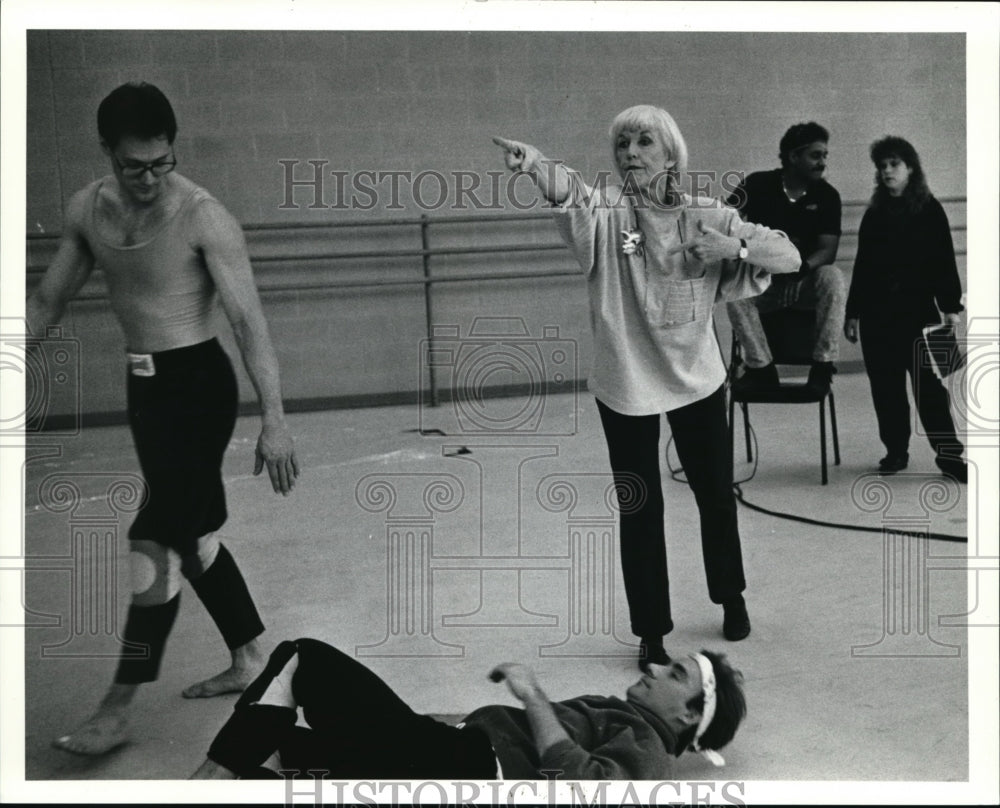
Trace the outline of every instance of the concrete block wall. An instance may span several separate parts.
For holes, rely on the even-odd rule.
[[[752,171],[777,166],[777,142],[789,124],[815,118],[831,131],[829,177],[845,200],[867,198],[872,186],[868,143],[887,132],[907,136],[920,151],[933,191],[941,197],[965,194],[965,43],[962,34],[700,33],[580,33],[272,31],[30,31],[28,35],[27,233],[59,233],[65,201],[75,190],[109,170],[96,140],[96,106],[118,83],[140,78],[160,85],[175,106],[180,128],[176,145],[178,170],[210,189],[242,223],[337,223],[456,214],[457,170],[483,181],[478,198],[488,202],[490,174],[504,168],[490,137],[498,133],[531,142],[591,177],[611,168],[606,129],[617,111],[636,103],[657,103],[673,113],[688,141],[692,171]],[[418,342],[425,336],[423,291],[419,285],[374,289],[262,293],[280,359],[286,397],[304,399],[395,394],[413,390],[419,377]],[[562,279],[454,283],[435,288],[434,318],[468,329],[476,315],[521,317],[532,330],[551,324],[580,344],[581,373],[589,360],[589,329],[582,280]],[[100,301],[75,303],[65,325],[85,342],[84,409],[90,412],[116,411],[122,407],[120,341]],[[418,228],[368,228],[250,234],[253,256],[420,248]],[[308,160],[325,160],[324,169],[355,179],[364,171],[438,172],[420,186],[424,201],[445,200],[434,210],[422,210],[405,180],[393,201],[387,180],[377,184],[380,196],[353,195],[370,210],[335,208],[337,182],[326,174],[318,200],[310,188],[295,188],[293,209],[284,209],[287,170],[279,160],[293,160],[296,180],[312,176]],[[405,259],[255,263],[259,286],[350,279],[420,279],[423,269],[419,256]],[[521,225],[443,225],[431,228],[433,245],[550,243],[558,237],[545,221]],[[537,271],[574,266],[564,252],[435,258],[434,273]],[[51,249],[43,242],[29,242],[29,265],[44,266]],[[844,216],[847,227],[861,216],[857,208]],[[252,389],[242,377],[244,399],[252,400]],[[961,223],[964,205],[948,209]],[[856,350],[845,346],[845,359],[856,360]],[[532,199],[524,184],[518,198]],[[845,260],[854,249],[845,238]]]

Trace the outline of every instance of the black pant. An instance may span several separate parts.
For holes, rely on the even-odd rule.
[[[332,778],[430,779],[461,778],[486,779],[496,776],[496,759],[487,736],[477,728],[457,728],[413,711],[385,682],[359,662],[327,644],[308,638],[279,644],[265,670],[238,700],[234,713],[213,742],[208,755],[212,760],[243,777],[260,776],[259,766],[277,750],[283,771],[321,771]],[[252,704],[295,652],[299,662],[292,680],[293,696],[309,728],[296,726],[294,709]]]
[[[598,401],[619,500],[621,559],[632,630],[638,636],[663,635],[672,628],[664,526],[664,506],[661,487],[659,440],[660,415],[630,416],[617,413]],[[710,599],[719,604],[745,590],[745,582],[733,484],[733,473],[724,388],[720,388],[709,397],[667,413],[678,455],[699,509],[702,548]]]
[[[889,454],[907,454],[911,432],[910,421],[911,415],[906,389],[906,378],[909,374],[918,415],[932,447],[938,455],[961,456],[963,447],[957,436],[950,410],[948,392],[926,362],[921,362],[917,351],[925,322],[923,318],[912,316],[864,317],[860,323],[861,346],[877,418],[880,439]]]
[[[149,497],[128,531],[131,540],[151,540],[175,549],[182,557],[196,552],[198,539],[222,526],[228,517],[222,474],[223,457],[234,430],[238,406],[237,381],[230,361],[216,338],[202,343],[153,354],[156,375],[145,377],[128,374],[127,389],[129,422],[141,468],[148,487]]]

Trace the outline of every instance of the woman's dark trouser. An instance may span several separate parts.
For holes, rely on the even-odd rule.
[[[957,436],[950,410],[948,392],[927,363],[919,361],[917,346],[922,338],[923,318],[902,318],[883,316],[862,318],[860,325],[861,348],[870,385],[881,440],[889,454],[899,455],[907,453],[911,434],[911,415],[906,389],[906,375],[910,376],[914,399],[919,417],[930,444],[937,454],[960,456],[963,448]]]
[[[321,771],[334,778],[433,779],[457,777],[488,779],[496,775],[496,760],[487,735],[476,728],[459,729],[414,712],[385,682],[359,662],[327,644],[308,638],[279,644],[263,674],[242,694],[229,720],[210,747],[208,758],[241,776],[254,776],[260,766],[277,750],[283,771]],[[298,665],[292,680],[293,695],[309,728],[295,726],[296,715],[293,709],[254,704],[294,652],[298,654]]]
[[[633,633],[641,637],[666,634],[672,628],[660,468],[660,415],[632,416],[620,414],[598,401],[619,500],[622,567]],[[746,589],[733,485],[732,451],[730,446],[724,386],[706,398],[667,413],[678,456],[696,500],[700,518],[702,548],[710,599],[720,604]]]

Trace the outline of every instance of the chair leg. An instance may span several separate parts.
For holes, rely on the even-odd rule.
[[[829,393],[829,400],[831,427],[834,451],[834,460],[836,465],[840,465],[841,461],[840,455],[838,431],[836,417],[834,396],[832,388]]]
[[[823,486],[828,483],[827,464],[826,430],[825,407],[825,398],[820,400],[819,404],[820,426],[821,448],[821,462],[822,472],[821,477]]]
[[[748,463],[753,461],[748,408],[748,404],[745,402],[741,402],[741,406],[743,414],[745,441],[747,460]]]
[[[729,439],[729,447],[730,457],[733,457],[734,447],[734,429],[735,403],[730,390],[730,395],[728,403],[728,417]]]

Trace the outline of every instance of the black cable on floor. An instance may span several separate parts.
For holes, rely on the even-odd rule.
[[[761,513],[779,518],[818,526],[863,532],[883,533],[885,528],[877,527],[861,526],[816,520],[800,516],[767,509],[749,502],[745,499],[739,484],[733,484],[737,500],[750,509]],[[929,532],[918,534],[911,534],[916,538],[926,538],[961,543],[967,543],[967,537],[942,533]]]
[[[883,533],[884,529],[880,527],[861,526],[813,519],[795,514],[768,509],[748,501],[744,496],[741,485],[753,478],[756,472],[758,459],[757,443],[755,432],[751,425],[750,431],[753,441],[754,468],[748,477],[734,482],[734,489],[737,500],[747,508],[774,517],[817,526],[862,532]],[[967,543],[968,537],[943,533],[929,532],[915,537],[962,543]],[[671,436],[667,446],[667,465],[672,479],[678,482],[686,483],[682,467],[675,468],[670,464],[669,449],[672,440]]]

